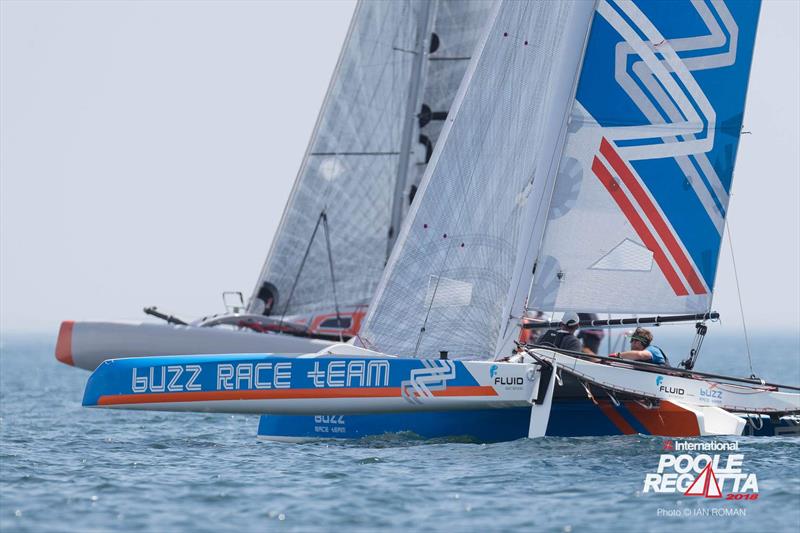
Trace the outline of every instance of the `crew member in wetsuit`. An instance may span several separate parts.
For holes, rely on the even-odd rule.
[[[651,332],[644,328],[637,328],[630,338],[631,350],[609,354],[609,357],[616,357],[662,365],[666,365],[666,358],[662,351],[656,346],[652,346],[653,336]]]
[[[548,345],[565,350],[580,352],[583,348],[582,343],[574,334],[578,328],[579,320],[577,313],[573,312],[566,312],[561,320],[560,327],[557,331],[553,329],[547,331],[538,339],[537,343],[541,345]]]

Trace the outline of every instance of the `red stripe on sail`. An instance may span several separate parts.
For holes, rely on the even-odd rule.
[[[662,271],[677,296],[687,296],[688,292],[661,248],[617,182],[601,161],[595,156],[592,166],[592,170],[614,199],[645,245],[652,253],[657,264]]]
[[[695,294],[706,294],[706,290],[692,265],[664,220],[639,182],[619,155],[604,137],[600,147],[600,151],[628,188],[661,238],[680,269],[688,281]]]

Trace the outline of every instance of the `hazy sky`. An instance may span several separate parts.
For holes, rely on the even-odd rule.
[[[35,330],[55,332],[61,319],[141,319],[145,304],[190,317],[222,311],[222,290],[251,292],[277,226],[346,33],[354,1],[259,2],[21,2],[2,0],[0,4],[1,35],[0,156],[0,325],[3,331]],[[729,216],[748,326],[754,329],[775,326],[798,332],[800,325],[800,1],[765,1],[763,6],[745,116],[745,130],[738,156]],[[741,324],[727,238],[720,263],[714,306],[728,325]]]

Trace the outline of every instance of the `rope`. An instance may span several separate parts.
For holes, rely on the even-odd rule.
[[[339,338],[340,342],[343,342],[343,334],[342,336],[343,325],[341,320],[340,311],[336,290],[336,281],[334,273],[334,269],[333,258],[330,240],[328,222],[326,211],[324,209],[320,215],[323,227],[323,232],[325,236],[328,255],[333,295],[337,321],[337,326],[339,330]]]
[[[756,378],[752,363],[751,351],[750,346],[743,306],[737,269],[735,260],[735,256],[733,247],[730,222],[726,220],[727,233],[733,268],[737,291],[738,299],[744,334],[747,352],[749,366],[751,373],[751,378]]]
[[[324,208],[318,218],[316,224],[309,240],[308,244],[296,275],[285,305],[280,319],[279,326],[283,326],[284,319],[301,274],[307,259],[316,234],[323,219],[327,219]],[[338,310],[337,312],[337,318],[338,316]]]

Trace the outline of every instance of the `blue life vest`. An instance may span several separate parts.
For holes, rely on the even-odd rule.
[[[650,362],[654,364],[658,364],[662,365],[666,364],[666,360],[665,356],[661,350],[661,349],[656,346],[651,345],[644,349],[651,354],[652,359]]]

